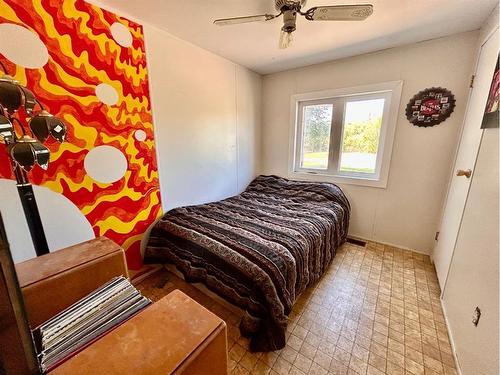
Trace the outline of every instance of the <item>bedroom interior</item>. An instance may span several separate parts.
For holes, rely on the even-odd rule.
[[[499,184],[499,4],[497,0],[371,0],[257,0],[182,1],[56,0],[0,0],[0,374],[315,374],[492,375],[500,373]]]

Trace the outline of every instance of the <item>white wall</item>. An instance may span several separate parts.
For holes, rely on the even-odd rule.
[[[352,206],[351,235],[430,253],[433,247],[435,233],[439,223],[440,213],[448,182],[449,172],[456,148],[468,95],[468,89],[478,32],[469,32],[448,37],[350,58],[265,76],[263,83],[263,113],[262,136],[263,157],[262,161],[263,173],[287,176],[287,171],[290,123],[290,96],[295,94],[398,80],[404,81],[387,189],[340,184],[348,196]],[[411,125],[405,118],[405,107],[411,97],[419,91],[432,86],[442,86],[453,92],[457,101],[455,111],[445,122],[431,128],[419,128]]]
[[[237,128],[238,150],[238,192],[242,192],[261,170],[261,144],[262,92],[262,77],[259,75],[245,68],[238,65],[236,68],[237,73],[236,77],[237,95]]]
[[[262,80],[260,76],[238,65],[175,37],[159,29],[144,25],[157,150],[159,158],[159,172],[163,207],[165,211],[174,207],[196,204],[217,200],[237,194],[245,188],[258,172],[260,161],[260,113]]]

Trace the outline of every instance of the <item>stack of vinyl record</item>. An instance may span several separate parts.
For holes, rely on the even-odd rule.
[[[39,361],[42,371],[48,371],[64,361],[107,332],[134,315],[151,303],[149,299],[141,295],[139,291],[124,277],[116,277],[90,294],[49,320],[33,331],[33,334],[37,348]]]

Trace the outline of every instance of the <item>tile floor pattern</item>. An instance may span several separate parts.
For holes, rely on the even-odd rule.
[[[366,375],[393,374],[412,375],[457,374],[439,297],[440,292],[435,271],[428,256],[385,245],[370,242],[364,247],[347,243],[340,248],[329,269],[318,283],[309,287],[299,298],[290,316],[286,347],[279,351],[267,353],[249,353],[248,341],[240,336],[238,328],[239,316],[167,271],[162,270],[141,283],[137,286],[153,300],[157,300],[177,287],[225,320],[228,326],[229,370],[231,374],[343,374]]]

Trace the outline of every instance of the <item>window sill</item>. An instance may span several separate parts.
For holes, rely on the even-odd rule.
[[[324,182],[328,182],[338,184],[356,185],[361,186],[377,188],[381,188],[385,189],[387,186],[387,181],[380,179],[375,179],[360,177],[337,175],[323,174],[320,172],[315,173],[311,172],[301,171],[290,171],[288,175],[289,178],[299,180],[305,181]]]

